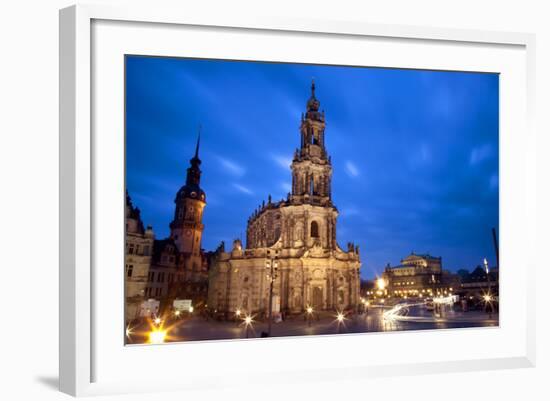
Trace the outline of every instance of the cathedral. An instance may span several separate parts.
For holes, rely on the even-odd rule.
[[[332,162],[325,145],[325,115],[315,94],[315,84],[312,82],[310,98],[307,102],[306,113],[302,115],[300,129],[300,147],[295,152],[291,166],[292,192],[283,200],[273,201],[270,196],[248,219],[245,247],[240,240],[235,240],[231,250],[226,251],[223,242],[213,257],[209,272],[208,307],[219,312],[232,313],[238,310],[248,313],[265,314],[269,309],[269,293],[270,283],[273,278],[272,312],[301,313],[311,306],[315,311],[328,310],[343,310],[357,307],[359,302],[360,266],[359,247],[349,242],[346,249],[341,249],[336,240],[336,234],[338,211],[332,200]],[[265,266],[276,266],[273,273]]]

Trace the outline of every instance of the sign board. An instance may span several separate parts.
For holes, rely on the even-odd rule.
[[[190,299],[185,299],[181,300],[174,300],[173,302],[173,306],[174,310],[176,310],[190,312],[192,311],[192,300]]]
[[[149,299],[143,302],[142,303],[140,309],[140,317],[150,317],[158,314],[160,305],[160,301],[153,299]]]

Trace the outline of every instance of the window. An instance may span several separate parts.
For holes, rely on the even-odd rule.
[[[132,277],[133,269],[133,265],[129,265],[127,269],[127,277],[130,278]]]
[[[145,245],[143,248],[143,255],[146,256],[150,256],[150,249],[148,245]]]
[[[134,244],[129,244],[128,248],[128,252],[129,254],[133,254],[134,252]]]
[[[312,221],[314,222],[311,222],[310,235],[313,238],[318,238],[319,236],[319,229],[318,224],[316,221]]]
[[[154,280],[154,272],[151,272],[150,275],[150,280],[149,281],[153,282]]]

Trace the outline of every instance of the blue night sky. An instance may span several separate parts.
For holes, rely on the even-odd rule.
[[[333,162],[333,200],[339,211],[337,237],[341,247],[351,240],[361,247],[362,277],[369,278],[380,273],[388,262],[395,265],[412,251],[442,256],[444,269],[474,268],[486,257],[495,265],[490,228],[498,226],[498,74],[489,74],[205,60],[127,56],[126,72],[127,187],[135,205],[141,209],[144,224],[153,226],[157,239],[169,236],[169,224],[173,217],[175,193],[184,183],[189,160],[193,155],[199,123],[202,127],[200,156],[202,173],[201,185],[207,197],[204,219],[203,249],[212,250],[223,240],[228,245],[237,237],[245,238],[247,218],[270,193],[276,201],[286,196],[291,184],[290,165],[294,149],[300,145],[299,126],[310,93],[311,78],[315,77],[317,97],[326,113],[326,145]]]

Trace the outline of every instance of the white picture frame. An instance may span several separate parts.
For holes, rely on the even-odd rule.
[[[504,251],[503,259],[513,260],[522,254],[522,275],[534,275],[535,263],[532,251],[535,220],[535,135],[532,125],[534,94],[534,36],[529,34],[404,26],[377,25],[354,21],[302,20],[253,15],[224,17],[219,15],[188,13],[184,9],[170,10],[151,8],[115,8],[104,6],[78,5],[60,11],[60,390],[74,396],[174,389],[197,389],[216,379],[216,386],[230,386],[233,379],[222,367],[179,380],[173,377],[144,383],[131,375],[110,375],[104,380],[96,362],[97,353],[103,352],[106,341],[98,336],[96,328],[104,317],[94,305],[94,288],[106,285],[93,271],[99,256],[94,253],[94,236],[97,232],[100,212],[93,192],[97,190],[98,153],[106,149],[94,140],[94,89],[92,81],[96,68],[102,68],[94,58],[97,47],[106,42],[93,40],[94,25],[104,20],[108,24],[123,24],[117,30],[133,29],[128,24],[151,24],[167,29],[187,26],[246,32],[261,32],[358,39],[371,38],[390,42],[402,40],[421,43],[432,43],[438,46],[449,45],[483,49],[484,46],[513,49],[509,55],[525,75],[515,85],[525,96],[519,98],[520,109],[504,108],[509,114],[517,115],[503,149],[516,149],[515,160],[503,158],[501,173],[514,184],[522,184],[521,192],[505,185],[500,195],[511,202],[501,212],[508,223],[520,231],[523,238],[502,236],[501,247],[514,243],[512,252]],[[518,322],[521,334],[515,333],[513,352],[476,352],[466,359],[450,359],[423,361],[411,357],[407,362],[395,363],[348,361],[344,358],[330,361],[330,369],[322,364],[298,366],[295,370],[286,370],[279,364],[265,369],[256,365],[249,373],[259,382],[267,383],[275,376],[283,380],[323,380],[347,377],[357,379],[395,374],[446,372],[535,366],[535,321],[534,308],[525,308],[535,299],[534,280],[518,279],[517,284],[511,283],[504,272],[500,283],[504,287],[517,285],[518,305],[513,316]],[[210,347],[213,352],[231,352],[229,341],[215,344],[182,344],[127,351],[119,358],[172,358],[182,346],[192,358],[196,358],[191,347]],[[237,342],[232,349],[252,355],[264,352],[261,341]],[[513,326],[504,316],[500,329],[481,332],[461,331],[467,335],[485,337],[487,341],[499,330],[504,333]],[[346,346],[343,341],[356,344],[360,336],[331,338],[326,347]],[[427,341],[441,335],[451,339],[455,335],[445,332],[422,333]],[[429,60],[418,68],[445,68],[445,61],[438,65]],[[304,353],[315,346],[315,339],[300,343]],[[107,154],[103,161],[111,171],[118,167]],[[295,339],[272,340],[274,349]],[[392,338],[404,338],[415,334],[391,333]],[[499,72],[498,63],[503,61],[497,57],[492,71]],[[112,328],[120,334],[122,330],[120,325]],[[395,54],[396,63],[404,56]],[[167,47],[165,56],[173,51]],[[511,341],[505,335],[501,341]],[[124,348],[121,335],[120,347]]]

